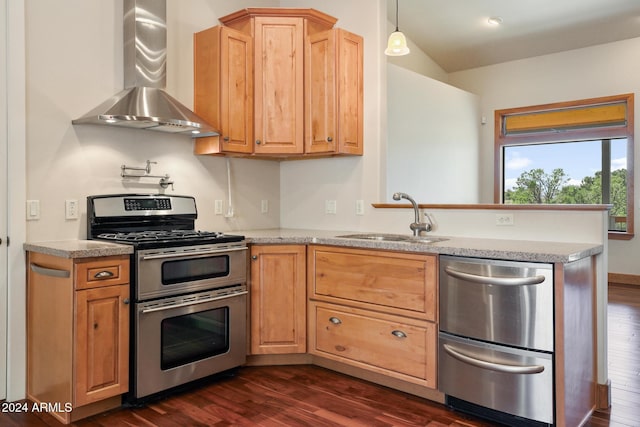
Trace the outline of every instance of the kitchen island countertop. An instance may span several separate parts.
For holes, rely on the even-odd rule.
[[[288,229],[262,229],[258,230],[237,230],[229,233],[244,235],[249,243],[258,244],[319,244],[370,249],[392,250],[432,254],[464,256],[522,261],[560,263],[565,263],[602,253],[605,247],[601,244],[595,243],[581,243],[475,238],[439,236],[433,235],[432,237],[443,238],[447,240],[430,243],[395,241],[380,241],[338,237],[343,235],[360,234],[365,232],[320,230]]]

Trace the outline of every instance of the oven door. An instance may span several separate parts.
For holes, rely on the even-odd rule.
[[[132,377],[132,391],[136,400],[207,376],[240,366],[246,362],[246,331],[247,295],[246,286],[242,285],[219,291],[203,292],[179,297],[167,298],[145,303],[139,303],[135,305],[136,315],[134,362]]]
[[[242,245],[200,245],[184,247],[140,250],[136,252],[136,301],[142,301],[167,296],[177,295],[227,286],[246,283],[246,256],[247,246]]]

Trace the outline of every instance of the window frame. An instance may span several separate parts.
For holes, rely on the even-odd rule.
[[[499,110],[495,110],[494,123],[495,129],[494,154],[494,202],[498,204],[504,204],[504,182],[503,178],[504,168],[503,148],[507,146],[528,145],[535,143],[559,143],[563,142],[627,138],[627,231],[608,231],[609,239],[628,240],[634,237],[634,93],[619,95],[523,107]],[[588,127],[558,131],[544,131],[504,135],[504,122],[506,117],[516,115],[552,112],[570,109],[584,108],[614,103],[624,103],[626,107],[626,124],[621,125]]]

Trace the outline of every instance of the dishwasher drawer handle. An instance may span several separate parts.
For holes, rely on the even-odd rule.
[[[30,266],[31,270],[38,274],[52,277],[65,278],[70,278],[70,270],[63,270],[44,267],[38,265],[31,262]]]
[[[484,360],[463,353],[447,344],[442,345],[446,352],[451,356],[467,364],[477,367],[503,373],[516,374],[535,374],[543,372],[545,368],[541,365],[507,365]]]
[[[516,286],[535,285],[544,282],[545,278],[543,275],[540,275],[528,277],[496,277],[477,275],[456,270],[450,267],[445,267],[445,272],[449,275],[455,278],[475,283],[506,286]]]

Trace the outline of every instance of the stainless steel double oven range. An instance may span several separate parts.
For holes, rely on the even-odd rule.
[[[150,194],[119,194],[87,197],[87,217],[88,238],[133,245],[134,252],[131,258],[131,295],[135,302],[132,306],[131,321],[130,388],[126,400],[131,403],[142,402],[167,390],[242,365],[246,359],[246,323],[247,287],[246,283],[247,247],[243,236],[195,230],[196,206],[194,197]]]

